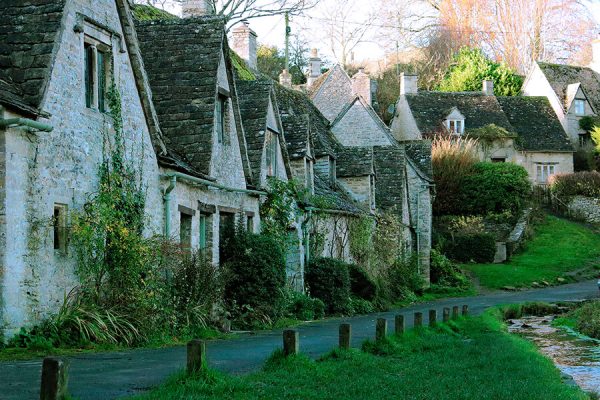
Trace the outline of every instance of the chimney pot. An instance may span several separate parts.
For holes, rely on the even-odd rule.
[[[404,73],[401,73],[400,78],[400,95],[410,94],[414,94],[418,93],[418,85],[417,87],[418,80],[418,76]]]
[[[279,76],[279,82],[282,86],[290,88],[292,87],[292,77],[288,70],[286,69],[285,68]]]
[[[309,60],[309,75],[307,79],[307,87],[311,87],[314,82],[321,74],[322,60],[318,55],[318,51],[315,47],[311,51],[311,56]]]
[[[371,78],[364,72],[364,68],[360,68],[358,73],[352,77],[352,87],[354,95],[359,95],[370,105],[372,105],[373,96],[372,84]]]

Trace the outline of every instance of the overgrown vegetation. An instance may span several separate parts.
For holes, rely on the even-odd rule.
[[[534,235],[521,253],[515,255],[507,262],[503,264],[464,264],[463,268],[470,270],[477,278],[482,286],[492,289],[500,289],[507,286],[516,287],[530,287],[536,283],[540,285],[553,284],[572,281],[576,278],[594,275],[594,271],[598,271],[600,256],[600,235],[589,228],[580,224],[550,216],[546,216],[543,221],[535,225]]]
[[[410,331],[401,336],[391,336],[380,342],[366,342],[360,350],[343,351],[336,349],[314,362],[304,355],[285,358],[281,351],[276,351],[267,361],[262,371],[244,376],[229,376],[209,370],[194,376],[176,375],[164,385],[136,399],[159,399],[163,400],[189,398],[218,399],[278,399],[282,398],[323,399],[388,399],[392,398],[449,399],[466,399],[561,400],[589,399],[580,389],[562,384],[559,372],[550,361],[536,350],[535,345],[517,336],[508,334],[499,319],[500,314],[490,312],[481,317],[463,319],[440,325],[435,329],[424,328]]]
[[[554,194],[560,198],[565,199],[576,195],[596,198],[600,197],[600,172],[594,171],[584,171],[571,174],[561,174],[552,176],[550,180],[550,188]]]
[[[594,300],[580,304],[561,318],[560,324],[568,326],[585,335],[596,339],[600,339],[600,300]]]

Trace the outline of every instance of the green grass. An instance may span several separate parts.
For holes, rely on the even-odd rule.
[[[568,281],[572,281],[573,277],[564,274],[586,268],[592,271],[600,268],[600,234],[585,226],[552,216],[546,216],[545,220],[535,227],[535,235],[522,253],[513,256],[511,260],[503,264],[466,264],[462,266],[473,273],[483,287],[494,289],[499,289],[506,286],[518,287],[530,287],[532,283],[546,281],[551,284],[558,284],[558,278],[564,278]]]
[[[503,324],[499,322],[499,311],[479,317],[463,319],[431,330],[408,331],[403,337],[392,337],[381,343],[366,342],[361,350],[333,351],[318,361],[313,361],[302,355],[285,359],[279,350],[269,359],[261,372],[243,376],[229,376],[209,370],[192,377],[180,373],[153,391],[134,398],[140,400],[196,399],[345,399],[349,400],[384,399],[425,399],[456,400],[489,399],[538,400],[588,399],[579,389],[562,384],[559,373],[550,360],[542,356],[533,344],[521,338],[507,333]]]

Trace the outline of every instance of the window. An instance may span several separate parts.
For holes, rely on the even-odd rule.
[[[492,159],[491,157],[491,162],[494,163],[502,163],[506,162],[506,158],[504,157],[493,157]]]
[[[278,134],[270,130],[267,131],[266,146],[266,160],[267,176],[273,177],[277,175],[277,167],[278,161],[277,157],[278,151]]]
[[[53,211],[53,243],[54,249],[60,251],[65,252],[67,248],[67,206],[62,204],[55,204]]]
[[[252,233],[254,232],[254,215],[250,214],[248,214],[247,217],[247,232]]]
[[[226,119],[227,107],[227,102],[228,98],[220,93],[217,99],[215,115],[215,127],[217,135],[217,139],[218,143],[224,143],[227,131],[226,127],[227,117]]]
[[[336,160],[332,158],[330,158],[329,168],[329,172],[330,184],[333,186],[335,184],[336,180]]]
[[[455,134],[459,135],[463,133],[464,133],[464,120],[457,120],[453,119],[451,120],[447,120],[446,123],[447,128],[451,134]]]
[[[219,240],[220,262],[222,263],[226,261],[226,251],[235,235],[235,213],[231,212],[226,212],[220,211],[219,216]]]
[[[588,133],[584,134],[580,134],[579,137],[579,146],[582,147],[583,147],[587,146],[590,142],[590,134]]]
[[[584,115],[585,113],[585,100],[576,99],[575,102],[575,114],[578,115]]]
[[[180,244],[182,248],[187,249],[191,249],[192,235],[192,215],[184,213],[180,213]]]
[[[110,63],[110,47],[94,40],[86,37],[86,42],[84,48],[85,76],[85,100],[87,108],[97,109],[99,111],[106,112],[106,97],[108,74]]]
[[[536,167],[536,175],[537,175],[536,179],[538,183],[545,184],[548,182],[548,178],[555,173],[555,165],[553,164],[537,164]]]
[[[199,239],[198,246],[199,250],[205,250],[207,247],[207,215],[205,214],[200,214],[199,217]]]

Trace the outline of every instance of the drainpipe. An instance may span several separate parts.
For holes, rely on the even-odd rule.
[[[171,212],[170,214],[171,206],[170,208],[171,202],[171,193],[176,186],[177,180],[177,176],[170,176],[170,182],[169,186],[165,189],[163,197],[164,202],[165,216],[165,230],[164,235],[167,240],[170,236],[171,220]]]
[[[50,132],[54,129],[51,125],[42,123],[40,122],[25,118],[11,118],[9,119],[0,119],[0,128],[19,127],[27,127],[36,130],[46,132]]]

